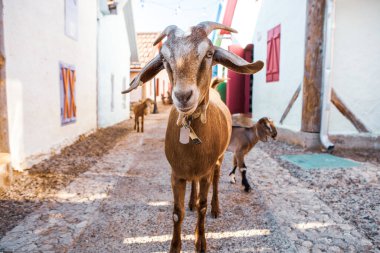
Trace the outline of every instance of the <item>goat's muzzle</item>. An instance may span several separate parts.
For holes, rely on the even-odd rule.
[[[190,91],[186,91],[184,92],[180,91],[174,92],[174,94],[177,99],[182,105],[186,106],[188,102],[191,98],[193,94],[193,90],[188,90]]]
[[[197,89],[192,87],[183,88],[179,88],[175,87],[172,94],[173,102],[178,111],[183,112],[181,113],[189,114],[193,113],[197,106],[198,102],[199,93]]]

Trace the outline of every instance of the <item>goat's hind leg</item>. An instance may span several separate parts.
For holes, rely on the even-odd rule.
[[[234,155],[233,160],[233,166],[234,166],[231,172],[229,173],[230,181],[231,184],[235,184],[236,182],[236,178],[235,173],[237,166],[237,162],[236,155]]]
[[[205,227],[205,218],[207,210],[207,198],[209,187],[211,183],[212,177],[212,175],[208,175],[200,180],[199,184],[200,188],[199,193],[199,198],[197,224],[195,234],[195,242],[196,252],[206,252],[206,248]]]
[[[237,165],[241,173],[242,179],[242,184],[244,187],[244,191],[246,192],[250,192],[252,188],[251,187],[247,179],[247,174],[246,176],[247,170],[247,168],[244,161],[244,154],[242,153],[238,153],[236,156],[237,161]]]
[[[173,228],[173,232],[171,244],[169,253],[180,253],[181,249],[181,226],[184,216],[185,212],[184,205],[184,201],[186,186],[186,180],[181,179],[177,178],[172,175],[171,180],[173,195],[174,199],[173,222],[174,227]]]
[[[190,210],[191,211],[195,210],[196,206],[197,206],[198,194],[198,182],[194,180],[192,182],[191,188],[191,192],[189,201],[188,206]]]

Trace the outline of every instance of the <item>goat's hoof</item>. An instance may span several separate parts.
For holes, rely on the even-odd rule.
[[[192,211],[196,210],[196,205],[193,203],[189,203],[189,205],[188,206],[190,211]]]
[[[171,244],[170,248],[169,253],[180,253],[181,251],[181,242],[179,241],[172,241]]]
[[[206,251],[206,241],[205,237],[201,238],[196,238],[195,242],[195,246],[196,250],[195,252],[200,253],[205,253]]]
[[[231,174],[229,175],[230,179],[230,183],[232,184],[235,184],[236,182],[235,174]]]
[[[212,208],[211,212],[211,216],[216,219],[217,218],[220,216],[220,211],[218,210],[213,210]]]
[[[180,253],[181,252],[180,248],[177,248],[171,247],[169,251],[169,253]]]
[[[251,192],[252,188],[250,186],[246,186],[244,189],[244,191],[248,193]]]

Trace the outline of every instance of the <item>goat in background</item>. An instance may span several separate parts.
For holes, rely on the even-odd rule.
[[[134,127],[135,131],[137,127],[137,131],[138,133],[140,129],[139,118],[141,118],[141,132],[144,132],[144,115],[146,115],[150,113],[151,105],[154,103],[152,99],[149,98],[133,106],[134,118],[135,122]]]
[[[235,171],[238,167],[242,176],[242,185],[244,186],[244,190],[248,193],[251,189],[251,186],[250,186],[246,176],[247,168],[244,159],[245,155],[249,153],[252,148],[260,141],[267,142],[269,137],[275,139],[277,135],[277,131],[272,120],[271,120],[266,117],[262,117],[257,123],[250,127],[245,127],[241,125],[234,125],[232,129],[231,139],[227,150],[234,153],[233,164],[233,169],[229,175],[231,184],[236,184]]]

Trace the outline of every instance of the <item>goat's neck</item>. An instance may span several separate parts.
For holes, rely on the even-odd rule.
[[[257,122],[255,125],[251,127],[251,131],[253,135],[253,138],[251,139],[251,143],[254,145],[260,141],[260,140],[257,127]]]
[[[186,115],[181,113],[180,112],[177,121],[177,125],[179,126],[183,126],[186,122],[187,124],[186,120],[188,120],[192,121],[198,118],[200,118],[200,119],[204,125],[207,121],[207,117],[206,113],[208,106],[209,97],[209,93],[207,92],[202,99],[198,104],[196,109],[195,110],[191,115]]]

